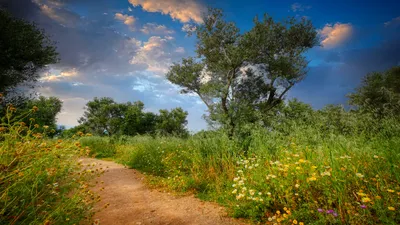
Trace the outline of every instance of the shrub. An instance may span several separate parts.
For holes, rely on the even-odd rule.
[[[103,138],[95,136],[91,136],[93,137],[84,137],[80,138],[80,142],[83,147],[89,147],[90,149],[90,155],[94,156],[98,158],[105,158],[114,156],[116,152],[116,148],[114,144],[107,138]]]

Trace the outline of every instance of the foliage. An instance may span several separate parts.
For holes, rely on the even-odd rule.
[[[185,127],[187,124],[186,116],[187,118],[188,113],[181,108],[175,108],[170,111],[166,110],[159,110],[160,114],[158,115],[156,127],[157,131],[162,135],[164,135],[173,134],[178,136],[185,137],[189,134]]]
[[[350,101],[351,104],[357,106],[361,110],[370,112],[374,113],[376,117],[380,118],[386,115],[400,115],[400,67],[398,66],[383,72],[377,72],[371,73],[364,77],[362,85],[356,90],[356,92],[349,95]]]
[[[182,93],[195,93],[201,98],[208,108],[211,121],[216,121],[228,129],[229,136],[233,135],[240,123],[253,123],[260,120],[259,116],[265,114],[281,103],[289,89],[302,80],[306,74],[307,62],[302,54],[317,44],[316,32],[310,21],[303,19],[299,21],[292,19],[282,22],[276,22],[266,14],[261,22],[255,17],[253,28],[242,35],[234,23],[224,21],[222,10],[210,9],[208,14],[204,18],[204,24],[198,25],[195,32],[197,36],[197,49],[198,59],[192,58],[183,59],[181,63],[174,63],[167,75],[168,80],[182,87]]]
[[[46,65],[57,62],[57,54],[54,46],[46,34],[35,25],[22,20],[13,18],[10,14],[5,11],[0,9],[0,89],[0,93],[5,93],[13,90],[19,85],[29,82],[35,82],[39,77],[38,71],[46,66]]]
[[[98,158],[103,158],[112,157],[116,153],[116,149],[114,144],[109,141],[108,139],[99,137],[91,137],[90,135],[86,135],[90,137],[83,137],[79,139],[80,144],[81,142],[82,147],[89,147],[90,151],[90,155],[91,155]]]
[[[78,142],[74,144],[72,139],[67,141],[46,139],[46,133],[40,133],[37,126],[28,126],[23,122],[14,117],[16,107],[8,106],[6,117],[8,122],[1,122],[0,128],[0,224],[77,224],[85,218],[91,219],[94,200],[98,200],[95,194],[89,190],[89,180],[94,175],[78,162],[79,157],[87,154],[89,150],[82,148]],[[33,108],[23,116],[29,118],[31,113],[37,109]]]
[[[172,109],[171,111],[165,110],[161,110],[159,115],[149,112],[144,112],[144,104],[140,101],[135,102],[119,103],[110,98],[94,98],[94,100],[87,103],[84,114],[80,119],[81,128],[87,129],[94,134],[99,135],[128,135],[153,134],[157,132],[162,135],[175,135],[184,136],[188,133],[185,127],[187,123],[187,113],[180,108]]]

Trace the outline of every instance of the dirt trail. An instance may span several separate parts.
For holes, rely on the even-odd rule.
[[[213,203],[200,201],[192,196],[179,197],[169,194],[147,188],[142,181],[143,177],[140,173],[132,169],[128,169],[121,165],[112,162],[93,159],[83,159],[83,163],[95,163],[104,168],[108,166],[108,171],[97,180],[105,182],[94,189],[100,195],[102,200],[95,207],[102,210],[99,213],[95,214],[94,219],[99,219],[101,225],[141,225],[154,224],[159,225],[163,224],[178,225],[215,225],[219,224],[226,225],[247,224],[239,220],[227,217],[225,210],[221,207]],[[103,208],[106,203],[110,203],[109,207]],[[98,190],[102,187],[106,188],[102,191]]]

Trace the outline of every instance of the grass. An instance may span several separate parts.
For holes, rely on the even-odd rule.
[[[28,126],[22,122],[12,120],[13,107],[9,107],[7,117],[0,126],[0,224],[78,224],[84,221],[89,222],[93,213],[93,203],[99,199],[90,189],[90,179],[98,173],[93,173],[80,163],[78,157],[88,155],[89,149],[82,147],[79,143],[71,139],[65,141],[46,138],[47,127],[40,127],[34,123],[34,119],[31,119],[32,124]],[[45,133],[36,132],[41,128],[45,129]]]
[[[229,140],[223,133],[186,139],[170,138],[134,137],[117,144],[115,160],[151,175],[152,182],[159,186],[180,192],[194,192],[200,198],[218,202],[228,208],[234,217],[241,217],[272,224],[400,224],[400,192],[400,138],[395,136],[389,138],[378,135],[373,139],[360,136],[324,135],[302,128],[292,130],[290,137],[271,132],[254,130],[247,155],[242,152],[237,142]]]

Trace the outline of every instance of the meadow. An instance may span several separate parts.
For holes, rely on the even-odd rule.
[[[92,148],[92,154],[111,158],[117,162],[139,170],[147,175],[147,183],[154,187],[172,190],[178,193],[193,193],[200,199],[217,202],[228,208],[230,215],[235,217],[248,218],[256,223],[271,224],[399,224],[400,192],[400,138],[398,134],[400,127],[390,119],[375,125],[382,131],[378,132],[371,128],[369,134],[345,135],[329,131],[322,131],[314,126],[299,126],[291,125],[289,134],[281,131],[268,131],[261,128],[252,130],[247,152],[243,150],[242,141],[232,140],[224,132],[210,131],[199,133],[187,138],[139,136],[133,137],[124,136],[108,138],[88,137],[81,138],[83,144]],[[98,145],[99,141],[108,143],[112,148],[104,144]]]

